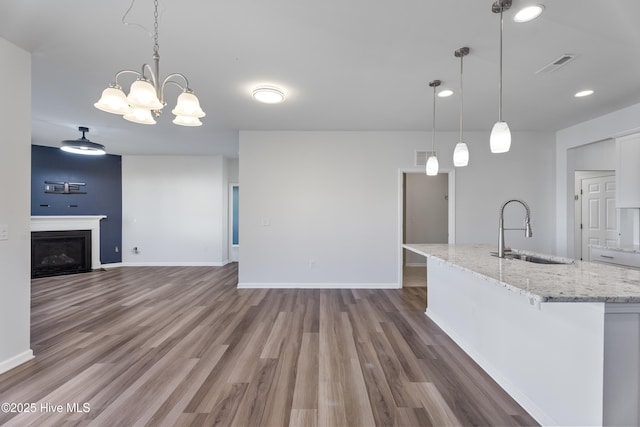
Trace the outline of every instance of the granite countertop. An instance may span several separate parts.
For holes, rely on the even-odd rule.
[[[610,250],[628,253],[640,253],[640,248],[631,246],[622,246],[624,247],[617,246],[595,245],[588,245],[592,248]]]
[[[490,255],[497,248],[484,245],[413,244],[404,244],[405,248],[433,260],[437,260],[463,271],[467,271],[476,276],[540,302],[596,302],[619,303],[640,303],[640,271],[622,268],[604,264],[600,264],[575,260],[570,264],[539,264],[508,258],[503,259]],[[513,249],[513,252],[538,256],[550,259],[570,261],[569,259]]]

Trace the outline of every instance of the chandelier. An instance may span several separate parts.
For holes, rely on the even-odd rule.
[[[165,99],[165,88],[171,84],[180,88],[183,92],[178,96],[176,105],[172,112],[175,116],[173,124],[184,126],[202,126],[200,118],[205,116],[198,99],[189,86],[188,80],[182,73],[171,73],[160,82],[159,62],[158,23],[158,0],[154,0],[154,25],[153,68],[148,64],[143,64],[140,72],[132,70],[122,70],[115,73],[114,81],[102,92],[102,96],[93,106],[103,111],[120,115],[125,119],[132,122],[142,124],[156,124],[154,117],[159,117],[167,103]],[[117,79],[124,74],[136,74],[136,79],[131,85],[128,96],[124,93]],[[176,77],[181,81],[175,81]]]

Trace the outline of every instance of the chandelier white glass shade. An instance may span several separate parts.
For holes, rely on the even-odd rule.
[[[79,127],[78,130],[82,133],[82,137],[78,139],[74,140],[63,140],[62,143],[61,150],[71,153],[85,155],[102,155],[106,154],[104,145],[92,142],[85,137],[85,133],[89,132],[89,128],[85,127]]]
[[[141,124],[156,124],[154,117],[159,117],[164,107],[167,103],[165,99],[165,88],[171,84],[177,86],[182,91],[172,112],[176,116],[172,123],[184,126],[199,126],[203,124],[199,119],[205,116],[198,99],[189,86],[188,80],[182,73],[172,73],[160,82],[158,31],[158,0],[154,0],[154,27],[153,68],[148,64],[143,64],[141,71],[127,70],[122,70],[116,73],[114,80],[102,93],[101,98],[93,105],[98,109],[110,113],[121,115],[128,121]],[[131,84],[128,95],[126,96],[117,79],[124,74],[132,74],[136,76],[136,80]]]
[[[436,88],[441,84],[441,80],[434,80],[429,83],[429,86],[433,88],[433,99],[432,132],[432,151],[429,156],[426,163],[426,175],[431,176],[436,176],[439,171],[439,164],[436,153],[435,148],[435,124],[436,94]]]
[[[469,161],[469,152],[468,147],[463,138],[463,57],[469,53],[470,49],[467,47],[458,48],[453,55],[460,58],[460,138],[454,149],[453,158],[454,167],[464,167],[468,165]]]
[[[490,149],[492,153],[504,153],[509,151],[511,144],[511,133],[508,125],[502,118],[502,78],[503,58],[503,12],[511,7],[512,0],[497,0],[492,6],[492,11],[495,13],[500,13],[500,38],[499,61],[499,116],[498,120],[493,126],[490,137]]]

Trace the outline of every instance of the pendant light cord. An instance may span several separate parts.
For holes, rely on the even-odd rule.
[[[502,84],[503,76],[502,78],[503,60],[503,13],[504,7],[501,1],[500,3],[500,41],[499,64],[499,117],[498,121],[502,122],[502,100],[503,96],[502,91]]]
[[[464,54],[461,49],[460,60],[460,137],[459,142],[463,142],[463,60]]]
[[[433,85],[433,98],[432,127],[432,150],[434,156],[435,154],[435,121],[436,115],[435,111],[436,107],[436,85]]]

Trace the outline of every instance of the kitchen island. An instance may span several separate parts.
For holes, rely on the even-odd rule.
[[[611,266],[540,255],[561,264],[537,264],[515,259],[503,259],[491,255],[492,247],[479,245],[406,244],[404,248],[427,257],[427,315],[436,323],[541,424],[550,425],[640,425],[640,272]]]

